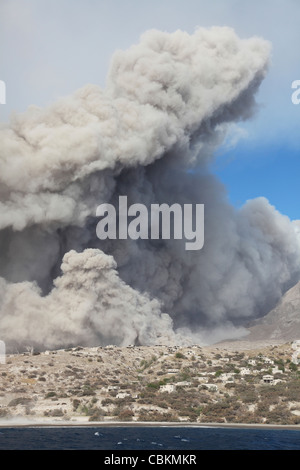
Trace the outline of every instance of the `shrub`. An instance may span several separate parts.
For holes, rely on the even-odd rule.
[[[133,411],[127,408],[125,409],[123,409],[119,412],[118,417],[120,420],[125,421],[132,420],[132,418],[134,415]]]
[[[26,405],[30,403],[31,399],[32,398],[24,397],[19,397],[12,400],[8,403],[8,406],[16,406],[20,404],[22,405]]]
[[[275,360],[274,362],[278,367],[278,369],[283,371],[283,372],[285,371],[285,367],[283,359],[278,359],[280,360]]]
[[[141,421],[155,422],[162,421],[173,422],[178,420],[178,419],[177,415],[171,412],[166,413],[162,413],[157,411],[151,411],[143,409],[139,410],[138,420]]]
[[[64,415],[63,411],[61,410],[63,409],[52,409],[54,410],[45,411],[44,414],[45,416],[56,417],[60,417]]]
[[[56,392],[52,391],[51,391],[47,393],[45,397],[47,400],[47,398],[51,398],[56,397]]]
[[[236,388],[236,384],[232,382],[229,383],[229,382],[225,384],[225,388],[228,389],[234,389]]]
[[[97,407],[93,409],[89,418],[89,421],[101,421],[104,417],[106,415],[105,411]]]
[[[286,401],[299,401],[299,395],[300,383],[299,379],[294,379],[289,382],[288,387],[285,387],[283,386],[282,396],[284,397],[283,400]]]
[[[292,371],[296,372],[298,369],[297,365],[294,363],[290,363],[289,365],[289,369]]]
[[[286,405],[282,405],[284,404],[280,404],[266,414],[267,419],[266,423],[271,424],[289,424],[290,412]]]
[[[179,352],[178,351],[175,355],[176,358],[179,359],[185,359],[185,357],[183,353]]]
[[[153,383],[148,383],[147,386],[148,388],[158,390],[160,386],[158,382],[151,382]]]
[[[102,406],[106,406],[112,404],[114,404],[114,400],[110,398],[106,398],[102,400],[101,403]]]
[[[73,411],[76,411],[78,408],[80,404],[81,403],[79,399],[74,399],[73,402]]]
[[[263,416],[269,411],[270,405],[271,404],[264,402],[266,401],[260,401],[257,405],[256,410],[258,415],[263,415]]]
[[[93,388],[89,385],[85,385],[79,395],[82,396],[91,396],[95,395],[95,392]]]
[[[0,418],[7,417],[9,414],[8,410],[7,410],[4,408],[0,408]]]

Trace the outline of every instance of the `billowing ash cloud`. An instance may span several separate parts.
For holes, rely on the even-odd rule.
[[[224,188],[209,171],[209,163],[217,146],[223,142],[228,125],[250,117],[256,109],[254,96],[266,73],[270,48],[268,43],[258,38],[242,40],[229,28],[198,29],[192,36],[180,31],[170,34],[151,30],[143,35],[139,44],[114,55],[105,90],[88,85],[46,109],[32,107],[22,115],[14,116],[8,126],[1,127],[0,195],[0,337],[10,348],[19,350],[28,346],[39,348],[56,348],[70,345],[183,343],[191,341],[205,343],[242,335],[244,321],[266,314],[286,289],[300,278],[300,247],[297,226],[279,213],[264,198],[250,201],[238,212],[228,204]],[[205,204],[205,246],[200,252],[184,250],[184,240],[99,240],[96,235],[96,207],[102,203],[117,204],[119,195],[127,195],[129,203]]]

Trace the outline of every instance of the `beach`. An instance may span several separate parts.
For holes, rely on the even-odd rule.
[[[69,427],[99,427],[103,428],[112,427],[161,427],[184,428],[222,428],[245,429],[258,429],[281,430],[291,430],[300,431],[300,425],[285,425],[263,424],[230,423],[193,423],[171,422],[134,422],[130,421],[126,422],[122,421],[101,421],[97,422],[81,421],[53,421],[39,420],[27,421],[13,420],[0,421],[0,428],[13,427],[25,428],[44,427],[62,427],[60,428]]]

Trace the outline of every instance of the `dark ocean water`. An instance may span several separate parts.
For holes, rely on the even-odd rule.
[[[294,430],[274,430],[252,429],[176,427],[89,427],[51,427],[29,428],[0,428],[0,450],[115,450],[119,451],[128,450],[153,450],[157,451],[176,450],[300,450],[300,431]]]

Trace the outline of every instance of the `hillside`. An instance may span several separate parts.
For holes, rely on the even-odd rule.
[[[248,341],[259,341],[264,340],[281,343],[295,340],[300,338],[300,282],[286,292],[276,307],[249,329],[251,333],[245,339]]]
[[[300,377],[295,352],[299,345],[292,343],[253,349],[237,350],[232,343],[228,348],[195,346],[182,348],[161,346],[120,348],[115,346],[88,348],[77,348],[39,353],[26,353],[8,356],[5,364],[0,364],[0,420],[4,425],[11,418],[30,422],[59,423],[67,421],[71,424],[120,421],[136,423],[145,422],[235,423],[293,425],[300,425],[300,408],[299,391]]]

